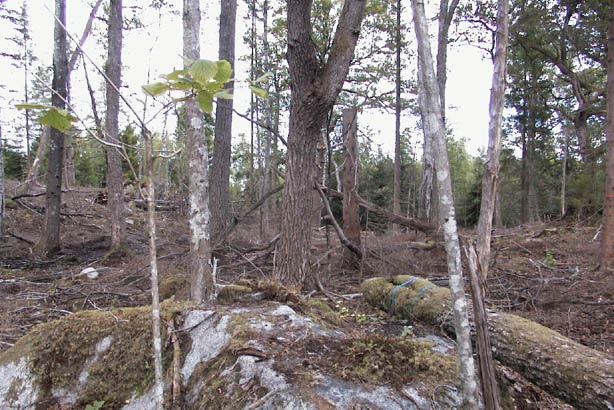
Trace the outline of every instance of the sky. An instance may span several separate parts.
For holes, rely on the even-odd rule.
[[[447,97],[447,121],[455,137],[466,139],[468,152],[477,156],[480,149],[486,149],[488,134],[488,104],[492,71],[492,65],[481,50],[467,45],[452,45],[449,50]],[[164,13],[161,19],[155,9],[146,10],[140,17],[145,24],[145,28],[125,32],[123,58],[123,93],[138,111],[142,112],[144,95],[139,87],[148,82],[153,82],[160,75],[182,66],[181,52],[182,44],[181,0],[171,0],[175,3],[174,14]],[[50,65],[52,60],[53,36],[53,0],[26,0],[32,33],[33,49],[41,64]],[[13,128],[9,125],[20,116],[12,105],[23,101],[21,87],[24,75],[5,60],[0,62],[0,118],[6,139]],[[237,23],[237,61],[235,77],[239,84],[235,92],[235,109],[246,113],[250,98],[245,85],[248,62],[238,58],[249,54],[248,49],[241,42],[243,32],[250,25],[242,19],[248,14],[244,1],[239,0]],[[362,112],[358,122],[373,131],[372,139],[375,145],[380,145],[385,153],[392,153],[394,149],[394,115],[371,110]],[[201,58],[216,60],[217,54],[219,2],[210,0],[200,2],[203,13],[201,36]],[[74,39],[80,37],[91,8],[89,0],[67,0],[67,27]],[[72,102],[80,117],[87,117],[91,109],[82,67],[72,76]],[[84,48],[86,53],[102,68],[105,58],[96,38],[90,36]],[[233,120],[233,135],[235,139],[242,133],[249,135],[250,124],[236,115]],[[152,120],[151,125],[154,131],[161,132],[173,127],[172,122],[157,118]],[[97,99],[102,104],[104,95],[99,75],[90,75],[98,85]],[[12,36],[9,25],[3,21],[0,25],[0,39]],[[402,118],[402,127],[413,127],[417,118],[407,115]],[[137,0],[124,0],[125,15],[130,15],[130,5],[143,3]],[[413,131],[411,140],[420,147],[422,139],[421,132]],[[5,0],[8,8],[19,8],[23,0]],[[100,20],[95,27],[97,34],[106,35],[106,28]],[[409,11],[404,18],[411,29]],[[3,40],[2,49],[10,47],[9,43]],[[147,112],[151,115],[157,110],[151,106]],[[433,24],[429,29],[432,34],[437,31]],[[88,60],[88,67],[92,70],[92,65]]]

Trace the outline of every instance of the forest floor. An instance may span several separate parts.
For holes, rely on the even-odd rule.
[[[150,287],[145,212],[130,202],[132,213],[128,218],[127,245],[124,254],[109,255],[110,239],[106,207],[98,202],[100,190],[87,188],[73,188],[63,195],[62,253],[51,259],[43,261],[32,249],[41,236],[45,201],[42,192],[19,197],[15,195],[16,184],[9,181],[5,239],[0,245],[0,351],[8,349],[36,324],[65,316],[80,310],[144,305],[149,303]],[[598,224],[568,219],[552,223],[496,231],[493,236],[493,260],[487,285],[487,304],[499,310],[511,312],[538,322],[590,347],[610,354],[614,353],[614,333],[611,322],[614,317],[614,282],[611,271],[602,272],[596,269],[599,250]],[[333,229],[321,228],[314,232],[312,251],[315,265],[325,292],[312,292],[310,296],[324,299],[343,321],[341,325],[346,332],[381,332],[389,335],[434,333],[417,324],[396,320],[362,302],[359,296],[361,282],[368,277],[407,274],[425,277],[445,286],[447,273],[443,246],[423,250],[415,243],[425,241],[421,233],[363,232],[363,244],[368,250],[366,260],[358,267],[348,268]],[[220,284],[235,283],[242,279],[266,281],[273,266],[274,234],[261,241],[256,215],[235,229],[226,243],[217,250]],[[186,299],[188,292],[187,270],[189,249],[186,214],[179,204],[158,213],[157,239],[161,282],[161,298]],[[516,383],[523,402],[522,408],[567,408],[535,387],[522,382],[520,375],[505,374]],[[83,273],[85,267],[95,268],[99,275],[93,280]],[[471,238],[473,231],[464,231],[463,238]]]

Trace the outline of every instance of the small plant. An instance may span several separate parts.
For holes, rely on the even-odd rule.
[[[548,266],[554,266],[556,263],[557,262],[552,251],[547,251],[545,255],[544,260],[543,262]]]
[[[95,401],[91,404],[87,404],[85,408],[85,410],[100,410],[104,404],[106,402],[102,401]]]
[[[414,338],[415,334],[414,336],[413,326],[409,325],[405,325],[401,333],[400,337],[403,338]]]

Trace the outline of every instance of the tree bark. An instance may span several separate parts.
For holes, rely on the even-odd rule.
[[[122,0],[111,0],[109,6],[108,37],[108,55],[105,67],[105,73],[107,77],[106,92],[107,109],[105,119],[105,126],[107,141],[113,144],[122,144],[118,137],[119,131],[119,90],[121,86],[121,78],[122,28],[123,24],[122,11]],[[125,236],[123,188],[123,179],[121,161],[121,155],[119,149],[108,145],[106,149],[107,167],[106,185],[108,194],[108,206],[111,218],[111,227],[112,249],[118,250]]]
[[[60,224],[61,193],[64,150],[64,134],[55,128],[51,128],[49,145],[45,218],[42,248],[43,252],[47,257],[56,253],[61,249],[60,234]],[[55,0],[55,11],[56,19],[54,27],[53,79],[52,86],[53,91],[52,98],[52,105],[59,109],[64,109],[67,92],[67,83],[66,85],[68,67],[67,62],[67,36],[64,27],[66,23],[66,5],[65,0]]]
[[[316,168],[315,157],[317,144],[321,137],[321,130],[328,112],[335,102],[347,75],[359,34],[365,5],[365,0],[348,0],[344,3],[337,27],[332,47],[327,62],[323,65],[318,61],[314,44],[312,40],[311,10],[312,0],[289,0],[287,18],[288,30],[288,61],[291,83],[291,105],[287,154],[287,166],[284,202],[282,210],[279,256],[279,262],[275,267],[273,275],[275,280],[294,290],[300,290],[310,275],[310,219],[305,217],[313,210],[312,195],[312,186]]]
[[[603,222],[603,227],[601,243],[600,265],[602,270],[606,270],[611,263],[614,256],[614,4],[611,4],[608,19],[609,27],[608,34],[607,75],[607,84],[606,88],[607,96],[607,123],[606,127],[607,147],[606,183],[605,190]]]
[[[190,299],[196,303],[214,302],[216,298],[215,279],[210,263],[212,253],[210,231],[211,216],[209,206],[208,153],[203,126],[202,114],[195,100],[192,98],[185,102],[186,118],[186,135],[189,146],[189,188],[190,192],[189,205],[189,223],[191,239],[190,257],[191,261],[190,286]],[[184,0],[183,21],[183,55],[187,60],[186,65],[200,58],[200,9],[199,0]]]
[[[162,365],[162,352],[160,311],[157,257],[156,238],[155,201],[154,159],[152,135],[145,130],[143,134],[145,150],[146,196],[147,194],[148,216],[149,250],[150,259],[151,279],[152,309],[152,331],[154,352],[154,390],[155,406],[156,410],[163,410],[164,406],[164,385]]]
[[[432,141],[439,197],[439,217],[443,220],[444,245],[446,250],[450,289],[454,305],[454,322],[459,352],[461,379],[461,391],[464,407],[472,409],[478,409],[477,384],[470,335],[470,329],[462,273],[461,256],[455,216],[449,165],[445,137],[445,130],[439,97],[438,87],[434,70],[423,0],[412,0],[415,27],[418,49],[418,74],[421,78],[420,85],[424,88],[421,93],[423,97],[419,99],[422,114],[425,139]]]
[[[345,109],[343,112],[343,131],[345,150],[345,157],[343,175],[343,230],[347,238],[355,246],[360,250],[361,244],[361,239],[359,209],[357,193],[358,163],[357,122],[357,109]]]
[[[400,199],[401,193],[401,130],[401,113],[402,109],[401,92],[401,52],[402,46],[401,42],[402,38],[401,33],[401,0],[396,0],[396,16],[395,39],[396,55],[395,78],[395,140],[394,163],[393,190],[393,211],[396,215],[401,213],[401,203]],[[398,225],[393,225],[393,230],[398,230]]]
[[[230,179],[230,167],[231,159],[233,99],[218,99],[216,102],[215,131],[212,166],[211,167],[210,199],[211,219],[211,233],[213,241],[224,231],[230,220],[231,207],[229,187]],[[221,0],[219,43],[219,59],[228,61],[234,69],[235,63],[235,28],[237,0]],[[226,84],[225,88],[233,88],[233,82]]]
[[[476,235],[477,237],[478,270],[482,280],[486,280],[488,273],[490,254],[490,245],[500,166],[500,160],[502,125],[502,121],[505,98],[506,58],[509,27],[509,0],[498,0],[497,15],[496,45],[490,101],[489,141],[484,173],[482,181],[482,192],[479,221]]]
[[[4,145],[2,137],[2,126],[0,123],[0,242],[4,241],[4,232],[5,210],[5,199],[4,176]]]
[[[488,316],[490,339],[493,349],[493,357],[504,365],[519,371],[525,377],[549,393],[580,409],[610,409],[614,403],[614,360],[605,354],[577,343],[557,332],[515,315],[495,312],[491,312]],[[406,276],[398,276],[391,279],[376,278],[365,281],[362,286],[363,296],[369,303],[392,313],[401,318],[421,321],[437,327],[442,325],[446,331],[454,333],[454,325],[449,313],[453,302],[449,290],[435,285],[425,279]],[[397,286],[412,279],[412,283],[402,287]]]

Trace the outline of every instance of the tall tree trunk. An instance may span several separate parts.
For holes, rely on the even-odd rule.
[[[457,339],[460,362],[461,384],[461,391],[463,399],[463,406],[472,409],[478,409],[477,384],[472,350],[470,330],[462,273],[461,255],[456,223],[448,158],[445,137],[445,131],[437,83],[429,41],[428,31],[423,0],[412,0],[415,27],[418,49],[418,74],[421,79],[420,84],[424,89],[420,100],[425,138],[432,141],[437,172],[437,180],[439,191],[439,214],[444,222],[443,229],[449,276],[449,283],[454,309],[454,323]]]
[[[191,300],[198,303],[215,301],[216,296],[215,287],[215,278],[210,263],[212,253],[210,231],[211,216],[209,208],[208,151],[203,126],[203,116],[196,101],[192,98],[185,102],[186,118],[186,134],[189,146],[190,157],[189,162],[189,178],[190,202],[189,221],[191,240],[191,247],[190,251],[191,263],[190,296]],[[184,0],[183,21],[183,54],[187,64],[200,58],[200,0]]]
[[[0,122],[0,242],[2,242],[4,238],[4,232],[5,210],[5,199],[4,176],[4,145],[2,137],[2,125]]]
[[[229,190],[232,134],[233,99],[218,99],[216,103],[215,132],[212,164],[211,169],[210,197],[211,217],[211,230],[212,238],[215,244],[216,239],[226,228],[229,222],[231,209],[230,204],[230,194]],[[237,0],[221,0],[219,43],[219,59],[228,60],[233,68],[235,60],[235,28]],[[226,88],[232,88],[232,82],[226,84]]]
[[[359,205],[357,193],[358,164],[359,154],[357,138],[357,108],[345,109],[343,112],[343,131],[345,150],[345,157],[343,173],[343,230],[346,236],[359,250],[361,246],[361,239],[359,209]],[[352,257],[356,254],[351,253]]]
[[[497,17],[496,44],[490,102],[489,140],[485,168],[482,183],[482,194],[477,233],[477,249],[479,274],[483,280],[487,279],[490,256],[490,246],[493,218],[494,214],[500,164],[502,121],[505,98],[506,61],[509,26],[509,0],[498,0]]]
[[[614,253],[614,4],[611,4],[608,19],[609,26],[608,35],[607,76],[607,84],[606,88],[607,98],[607,124],[606,128],[607,140],[607,177],[605,190],[603,224],[601,243],[600,266],[602,270],[606,270],[611,264]]]
[[[47,152],[50,130],[49,126],[44,125],[42,128],[41,136],[40,136],[36,154],[27,174],[25,186],[23,191],[27,191],[30,189],[31,185],[38,182],[40,171],[42,166],[42,162]]]
[[[62,177],[64,150],[64,134],[55,128],[51,128],[50,134],[48,162],[45,221],[42,248],[43,252],[47,257],[56,253],[61,249],[60,236],[60,219],[61,197]],[[60,109],[64,109],[67,92],[66,84],[67,72],[67,36],[64,28],[66,24],[66,5],[65,0],[55,0],[55,11],[56,19],[54,29],[53,78],[52,87],[53,91],[52,98],[52,105]]]
[[[261,197],[271,191],[272,179],[272,145],[274,136],[270,130],[274,129],[275,101],[269,93],[269,97],[264,101],[267,107],[265,113],[265,123],[267,127],[265,135],[263,183],[261,193]],[[268,38],[269,32],[268,12],[269,6],[268,0],[265,0],[262,7],[263,35],[262,39],[263,43],[263,53],[264,57],[263,66],[265,73],[269,73],[273,71]],[[268,239],[271,228],[271,210],[270,201],[268,200],[263,203],[261,210],[262,214],[262,223],[263,227],[262,231],[264,239]]]
[[[396,0],[396,17],[395,38],[396,56],[395,79],[395,140],[394,163],[393,194],[393,211],[396,215],[401,213],[401,203],[400,199],[401,193],[401,186],[400,182],[401,178],[401,126],[400,122],[402,109],[401,104],[401,51],[402,47],[401,40],[401,0]],[[398,230],[399,225],[393,225],[393,230]]]
[[[118,137],[119,131],[118,119],[119,115],[119,90],[121,86],[121,79],[122,27],[123,23],[122,12],[122,0],[110,0],[109,9],[108,34],[108,55],[105,67],[105,73],[107,77],[106,90],[107,107],[105,121],[105,129],[108,142],[118,145],[122,143]],[[120,247],[125,235],[123,188],[123,180],[120,149],[108,145],[106,150],[107,166],[106,184],[108,195],[108,203],[111,219],[111,228],[112,248],[116,250]]]
[[[287,154],[287,165],[285,190],[280,238],[279,261],[274,270],[274,276],[277,281],[295,290],[300,290],[311,273],[309,260],[311,238],[310,219],[305,217],[313,209],[312,196],[313,183],[315,175],[315,154],[327,113],[335,102],[347,75],[359,34],[366,0],[348,0],[344,3],[337,27],[332,47],[327,62],[322,66],[316,56],[315,46],[312,40],[311,10],[312,0],[289,0],[288,5],[287,17],[288,31],[288,61],[291,83],[291,105]]]
[[[445,125],[446,113],[446,94],[447,72],[447,59],[449,39],[449,29],[451,25],[454,14],[460,0],[454,0],[450,3],[446,0],[440,0],[438,23],[437,64],[437,81],[439,88],[440,102],[444,123]]]

